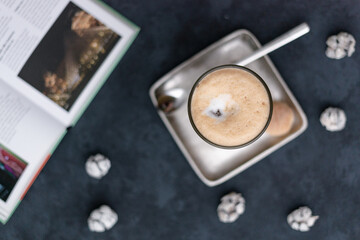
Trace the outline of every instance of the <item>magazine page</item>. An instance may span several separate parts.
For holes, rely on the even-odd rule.
[[[16,89],[36,104],[67,126],[71,125],[82,112],[114,66],[137,34],[138,29],[119,15],[113,13],[103,4],[89,0],[75,0],[71,1],[65,0],[54,1],[42,0],[13,0],[0,2],[1,19],[0,36],[0,70],[7,83]]]
[[[26,98],[10,87],[0,78],[0,219],[3,219],[2,215],[10,214],[19,201],[21,196],[51,151],[53,147],[63,135],[66,130],[64,126],[50,115],[27,100]]]

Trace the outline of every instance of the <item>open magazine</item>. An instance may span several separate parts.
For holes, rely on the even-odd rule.
[[[0,221],[5,224],[19,203],[68,129],[75,124],[87,106],[137,35],[139,28],[101,2],[92,0],[0,0],[0,7]]]

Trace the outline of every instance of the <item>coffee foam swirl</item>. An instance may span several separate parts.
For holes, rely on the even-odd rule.
[[[203,114],[215,119],[219,122],[225,121],[228,117],[236,114],[239,110],[239,105],[232,99],[232,95],[230,94],[220,94],[215,98],[211,99],[210,103],[207,108],[203,111]]]

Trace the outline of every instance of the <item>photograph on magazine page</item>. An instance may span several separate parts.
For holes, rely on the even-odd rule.
[[[120,36],[114,32],[98,20],[74,4],[70,2],[55,22],[36,48],[21,70],[18,76],[64,109],[69,111],[76,100],[106,57],[115,45],[120,40]]]
[[[6,201],[8,198],[16,183],[25,169],[27,165],[24,161],[21,160],[13,154],[11,153],[0,145],[0,199],[4,201]]]

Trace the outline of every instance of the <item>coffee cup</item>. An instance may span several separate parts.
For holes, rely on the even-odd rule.
[[[227,149],[233,149],[246,146],[256,141],[266,130],[270,122],[272,114],[272,98],[269,88],[261,77],[253,71],[245,67],[237,65],[222,65],[213,68],[202,74],[194,84],[191,90],[188,100],[188,114],[190,122],[195,132],[206,142],[216,147]]]

